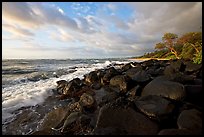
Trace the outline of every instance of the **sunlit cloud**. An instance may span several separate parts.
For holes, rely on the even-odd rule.
[[[140,2],[124,2],[118,3],[104,2],[100,3],[90,2],[69,2],[61,3],[54,2],[50,3],[42,2],[38,3],[26,2],[2,2],[2,29],[3,52],[7,52],[5,57],[11,57],[15,51],[15,56],[32,58],[81,58],[118,57],[137,56],[154,50],[154,45],[161,40],[162,35],[166,32],[171,32],[181,35],[184,33],[191,31],[201,31],[202,21],[202,2],[181,2],[177,3],[171,2],[150,2],[146,3]],[[24,53],[30,51],[30,54]],[[13,45],[19,45],[14,47]]]

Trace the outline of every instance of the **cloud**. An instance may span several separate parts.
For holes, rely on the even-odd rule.
[[[68,42],[76,40],[75,39],[71,34],[70,35],[68,30],[64,30],[59,28],[55,31],[51,31],[50,33],[50,37],[53,41],[53,39],[59,41],[64,42]]]
[[[112,3],[109,3],[107,6],[110,10],[115,11],[117,10],[117,8],[116,4]]]
[[[188,2],[175,2],[177,3],[170,2],[156,3],[158,2],[150,3],[128,3],[131,7],[135,8],[135,16],[132,20],[132,21],[128,23],[130,30],[140,32],[144,32],[148,34],[152,34],[152,35],[160,33],[171,32],[181,34],[190,31],[199,31],[199,27],[202,23],[202,17],[201,19],[202,11],[202,3]]]
[[[25,37],[34,36],[34,33],[33,33],[28,30],[24,29],[20,27],[13,26],[8,24],[2,24],[2,26],[3,30],[7,31],[17,36],[21,36]]]
[[[200,26],[202,26],[202,2],[182,2],[176,3],[168,2],[152,3],[132,2],[114,3],[92,4],[94,8],[89,5],[84,5],[84,3],[72,3],[71,9],[82,15],[80,16],[69,16],[66,11],[56,5],[52,6],[48,3],[19,3],[15,2],[9,3],[4,2],[2,6],[2,17],[3,21],[2,25],[4,32],[8,32],[14,35],[8,37],[7,35],[2,37],[3,40],[7,40],[14,37],[13,36],[18,36],[22,38],[34,38],[34,40],[26,43],[37,47],[39,47],[34,50],[42,55],[42,50],[47,51],[46,53],[47,57],[50,51],[56,58],[58,56],[53,54],[60,54],[60,57],[69,57],[73,56],[78,57],[104,57],[108,56],[112,57],[141,55],[145,52],[149,52],[154,50],[154,45],[158,42],[160,42],[162,37],[165,32],[172,32],[180,35],[186,32],[193,31],[200,31]],[[48,43],[35,44],[37,40],[44,40]],[[119,12],[118,11],[124,10],[124,7],[129,9],[127,13]],[[31,48],[27,48],[27,50],[31,50]],[[94,12],[94,15],[89,13]]]
[[[41,3],[31,3],[13,2],[4,2],[2,6],[3,7],[2,10],[3,20],[5,20],[8,24],[8,22],[12,22],[18,25],[20,25],[24,27],[32,29],[33,28],[38,28],[43,26],[44,25],[48,25],[52,24],[53,25],[62,26],[66,27],[70,29],[78,29],[76,22],[74,20],[63,14],[62,15],[62,10],[58,9],[54,7],[45,6]]]

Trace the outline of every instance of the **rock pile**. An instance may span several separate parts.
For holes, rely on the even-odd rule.
[[[183,60],[171,60],[167,61],[150,60],[138,63],[132,62],[124,65],[117,69],[113,67],[94,71],[87,74],[81,80],[77,78],[70,81],[63,80],[57,81],[57,94],[59,94],[61,100],[73,98],[74,100],[66,105],[57,107],[58,108],[52,110],[45,116],[41,127],[32,134],[43,135],[54,135],[58,134],[63,135],[201,135],[202,133],[202,82],[202,65],[193,64],[192,62]]]

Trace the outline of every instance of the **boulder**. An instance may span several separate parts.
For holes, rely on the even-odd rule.
[[[202,64],[196,64],[191,61],[187,61],[189,62],[185,62],[186,68],[185,67],[185,72],[190,73],[192,73],[198,71],[202,68]]]
[[[149,117],[151,117],[161,120],[165,118],[168,118],[168,115],[171,114],[174,108],[174,105],[169,101],[165,99],[160,96],[150,95],[141,97],[138,99],[134,101],[136,106],[137,106],[139,110]]]
[[[149,81],[151,79],[149,74],[145,73],[147,72],[143,70],[141,70],[139,71],[132,76],[132,80],[133,80],[139,83],[143,83]]]
[[[202,89],[202,85],[184,85],[186,93],[186,101],[190,102],[199,106],[202,106],[203,103],[203,99],[202,92],[203,94]]]
[[[132,87],[132,83],[131,79],[123,75],[116,75],[118,76],[114,76],[112,79],[111,77],[110,84],[112,86],[118,87],[121,93],[124,93],[128,91],[126,90],[128,90]]]
[[[76,92],[81,89],[82,83],[80,79],[78,78],[76,78],[74,79],[67,83],[68,82],[62,81],[56,82],[61,84],[58,84],[57,89],[57,91],[61,94],[66,95],[68,97],[73,97],[75,93]]]
[[[89,94],[85,93],[83,93],[80,98],[79,103],[84,107],[88,107],[88,108],[92,107],[95,101],[93,97]]]
[[[195,109],[191,109],[189,110],[185,110],[181,112],[177,120],[177,124],[180,130],[181,129],[186,129],[194,131],[202,130],[202,113],[199,111]]]
[[[107,127],[105,128],[98,128],[94,129],[94,131],[90,134],[93,135],[127,135],[127,132],[122,129],[120,129],[116,127]]]
[[[121,67],[123,68],[121,68],[123,72],[129,70],[131,67],[132,69],[132,62],[131,62],[129,63],[128,63],[123,66]]]
[[[109,84],[111,78],[117,75],[119,75],[119,72],[113,67],[110,68],[105,71],[105,75],[102,77],[101,82],[103,85]]]
[[[169,81],[164,76],[160,76],[156,78],[149,83],[145,86],[142,92],[142,96],[153,95],[163,96],[164,97],[175,100],[183,100],[185,97],[185,90],[183,85],[179,83],[175,82]]]
[[[88,84],[93,84],[93,83],[98,81],[99,79],[97,73],[97,71],[93,71],[89,73],[84,76],[85,78],[85,82]]]
[[[63,107],[61,107],[56,109],[55,109],[51,111],[44,117],[42,125],[40,129],[41,130],[54,128],[58,126],[64,119],[67,115],[67,109]]]
[[[140,96],[141,94],[142,89],[140,85],[138,85],[132,88],[132,89],[128,91],[126,95],[130,97]]]
[[[183,60],[172,60],[172,63],[171,61],[169,66],[177,72],[183,72],[185,70],[186,66],[183,62]]]
[[[161,130],[158,134],[159,135],[200,135],[203,133],[201,131],[197,131],[197,132],[185,129],[165,129]]]
[[[158,125],[143,115],[137,112],[131,108],[130,107],[126,108],[123,108],[119,106],[118,107],[114,107],[109,103],[101,108],[99,112],[99,113],[95,130],[103,128],[107,128],[111,127],[115,129],[123,129],[123,132],[125,132],[129,135],[152,135],[157,134],[158,130],[159,130]]]
[[[137,72],[141,71],[142,69],[142,67],[134,67],[132,68],[128,70],[127,70],[125,74],[131,78],[133,78]]]
[[[182,72],[178,71],[171,66],[170,65],[166,67],[164,71],[164,75],[171,81],[173,81],[178,82],[183,84],[188,83],[192,83],[196,77],[197,76],[191,75],[187,75]]]

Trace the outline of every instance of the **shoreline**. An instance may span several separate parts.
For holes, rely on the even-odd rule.
[[[84,75],[83,79],[76,78],[70,81],[64,79],[57,81],[57,85],[56,89],[52,90],[53,94],[43,105],[36,106],[34,111],[30,111],[34,108],[24,110],[22,114],[18,115],[17,119],[13,121],[4,127],[3,134],[22,135],[24,134],[29,135],[109,135],[110,133],[113,135],[125,134],[140,135],[171,135],[168,131],[175,130],[175,134],[179,133],[191,135],[192,134],[200,135],[201,126],[195,127],[192,123],[196,123],[196,125],[202,125],[198,122],[203,120],[200,116],[202,108],[201,105],[202,99],[201,95],[202,91],[202,70],[201,72],[202,65],[193,64],[190,61],[181,63],[179,60],[171,61],[158,61],[161,60],[168,60],[166,59],[161,59],[151,60],[156,58],[133,58],[128,60],[145,61],[143,62],[132,62],[126,63],[119,68],[109,67],[105,69],[94,70]],[[187,117],[192,114],[198,121],[189,120],[189,124],[182,121],[182,119]],[[192,130],[181,131],[178,127],[178,123],[182,128],[191,125]],[[159,121],[166,122],[162,125]],[[140,126],[144,123],[147,123],[142,127]],[[22,124],[27,126],[17,126]],[[131,120],[127,121],[128,116]],[[169,78],[169,76],[174,76],[173,78]],[[146,60],[150,60],[152,61],[145,62]],[[147,106],[155,106],[150,108]],[[182,73],[184,75],[177,75]]]
[[[169,60],[171,59],[161,58],[131,58],[127,60],[141,61],[154,60]]]

